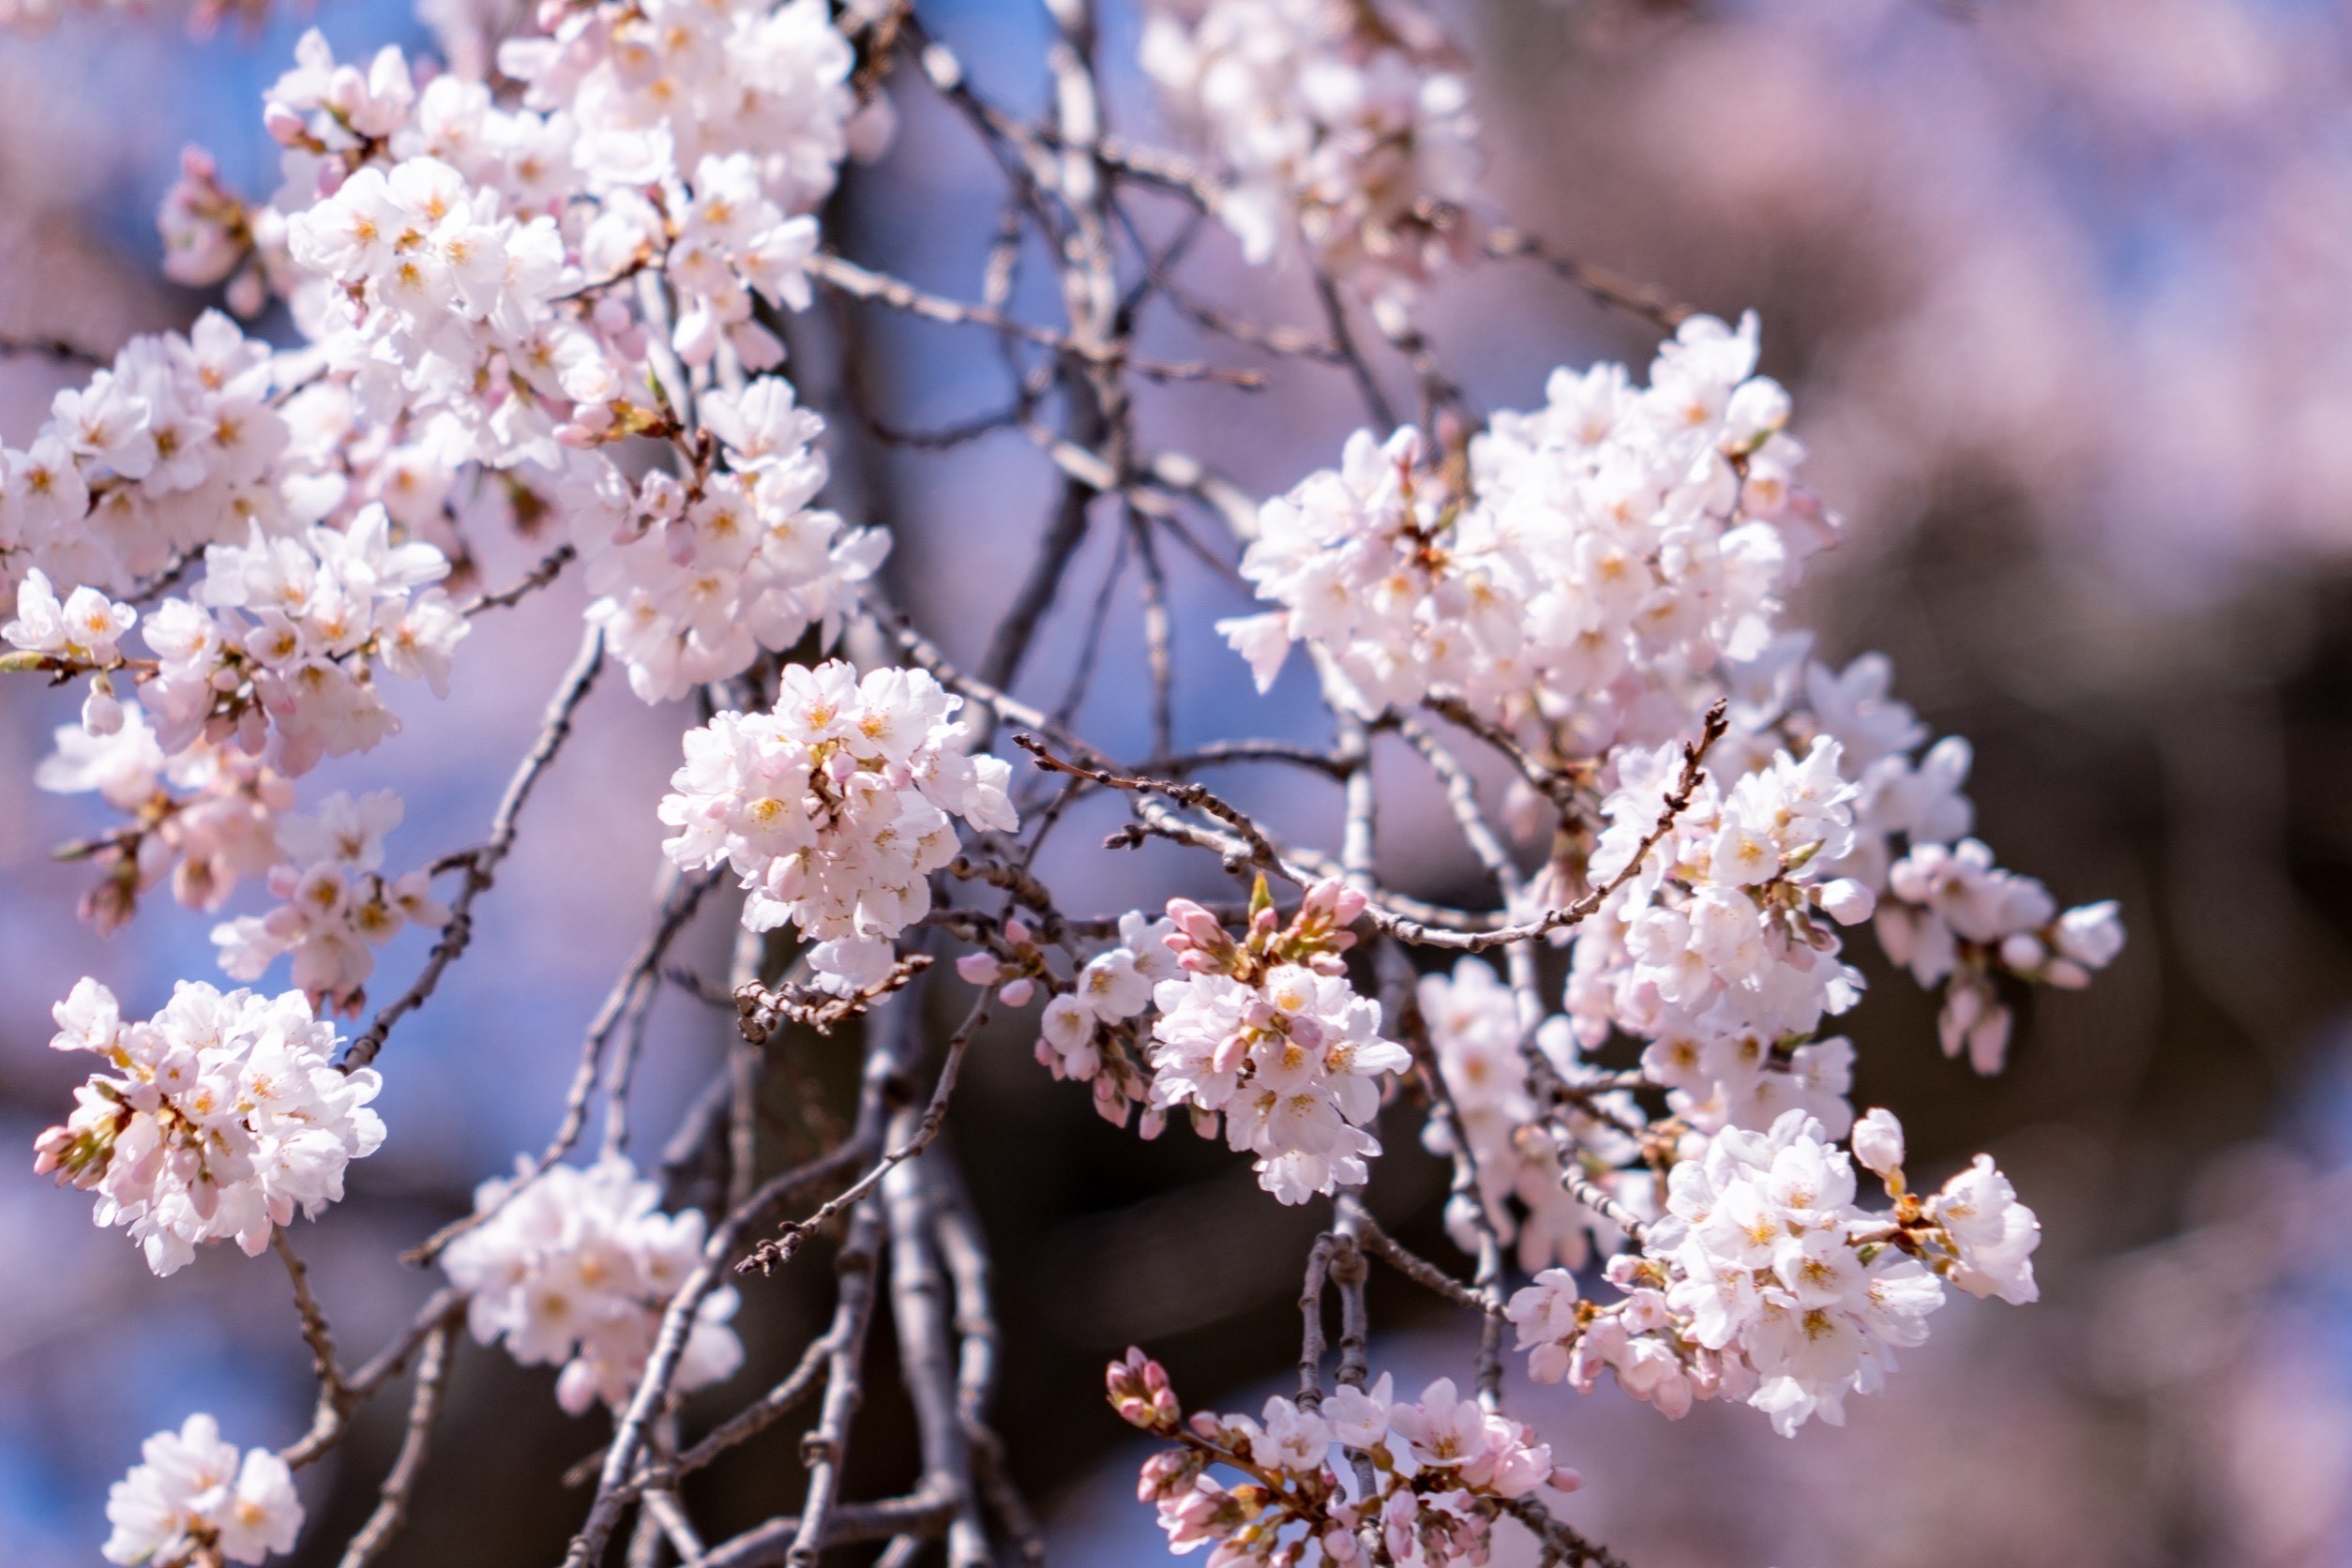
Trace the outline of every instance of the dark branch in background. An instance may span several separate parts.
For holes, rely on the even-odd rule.
[[[112,363],[113,356],[100,354],[61,337],[0,335],[0,356],[44,357],[63,363],[94,369],[106,367]]]

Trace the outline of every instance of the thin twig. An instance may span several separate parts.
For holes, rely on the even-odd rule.
[[[401,1018],[421,1006],[431,996],[448,967],[465,951],[473,936],[473,905],[491,886],[497,867],[512,848],[521,808],[572,731],[577,710],[590,690],[604,659],[601,628],[591,627],[549,704],[535,742],[508,783],[484,842],[466,856],[464,882],[451,901],[449,916],[418,977],[403,994],[379,1011],[369,1028],[348,1045],[339,1064],[347,1072],[370,1064]]]

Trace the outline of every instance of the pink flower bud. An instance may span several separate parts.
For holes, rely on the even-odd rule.
[[[1220,1041],[1212,1057],[1212,1070],[1218,1073],[1237,1072],[1246,1058],[1250,1043],[1248,1035],[1237,1031]]]
[[[1014,1008],[1025,1007],[1033,999],[1035,991],[1035,983],[1032,978],[1024,976],[1015,979],[1003,986],[999,993],[999,999],[1004,1005]]]
[[[2069,958],[2054,958],[2045,967],[2040,978],[2046,984],[2061,988],[2079,989],[2088,987],[2091,977],[2089,972],[2081,965]]]
[[[1003,928],[1006,940],[1015,946],[1031,944],[1033,938],[1030,929],[1018,916],[1006,922]]]
[[[1002,972],[1002,966],[992,954],[975,951],[963,956],[956,961],[957,973],[968,984],[984,987],[995,983]]]
[[[265,105],[263,115],[264,127],[272,139],[283,147],[295,148],[309,140],[309,133],[301,116],[286,104],[273,101]],[[191,178],[209,179],[213,174],[208,155],[204,170],[201,173],[187,162],[188,156],[200,150],[191,148],[183,157],[183,166]]]

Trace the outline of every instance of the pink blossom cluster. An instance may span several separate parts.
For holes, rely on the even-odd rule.
[[[1661,740],[1682,731],[1711,699],[1705,685],[1720,664],[1761,656],[1798,561],[1828,540],[1832,524],[1793,480],[1803,452],[1784,431],[1789,400],[1774,381],[1755,374],[1758,329],[1752,314],[1737,328],[1695,315],[1660,350],[1647,388],[1632,387],[1622,366],[1553,373],[1546,407],[1530,414],[1498,413],[1470,443],[1466,463],[1438,460],[1419,430],[1351,436],[1337,469],[1319,471],[1263,507],[1242,570],[1277,611],[1219,624],[1266,688],[1294,641],[1310,642],[1334,664],[1348,701],[1367,716],[1440,693],[1458,694],[1483,713],[1587,755],[1624,739]]]
[[[371,949],[383,945],[408,921],[437,927],[450,917],[447,908],[432,897],[427,872],[411,871],[391,879],[381,874],[384,836],[400,822],[405,808],[396,793],[380,790],[355,799],[341,791],[324,799],[311,815],[282,817],[275,826],[279,861],[267,872],[267,887],[281,902],[264,916],[242,916],[217,926],[212,932],[225,972],[237,980],[258,980],[279,956],[291,953],[294,984],[319,1004],[356,1012],[374,962]]]
[[[855,56],[822,0],[631,0],[552,9],[546,38],[513,37],[497,51],[501,73],[527,84],[523,100],[532,109],[568,115],[583,140],[636,149],[640,155],[692,168],[708,158],[752,154],[761,189],[790,214],[808,213],[832,191],[844,155],[873,156],[886,144],[892,127],[887,100],[877,96],[862,105],[849,81]],[[603,173],[627,184],[618,163]]]
[[[449,567],[439,549],[420,541],[395,544],[384,507],[371,504],[345,530],[316,527],[298,536],[266,536],[256,527],[246,544],[207,546],[204,579],[190,598],[166,600],[145,623],[144,637],[159,659],[146,696],[161,746],[176,751],[199,738],[234,740],[250,753],[273,738],[272,760],[281,773],[298,776],[322,759],[370,748],[400,727],[377,687],[375,671],[424,681],[439,695],[446,692],[451,653],[470,628],[435,584]]]
[[[312,454],[295,450],[294,432],[282,409],[279,366],[266,345],[249,339],[226,315],[207,310],[188,332],[134,337],[83,385],[62,388],[26,450],[0,454],[7,470],[0,512],[0,576],[16,584],[37,568],[62,593],[90,585],[120,598],[211,542],[242,539],[255,524],[276,531],[316,520],[298,475],[310,478]]]
[[[1477,1251],[1480,1217],[1515,1251],[1519,1268],[1530,1273],[1557,1264],[1572,1270],[1585,1265],[1595,1244],[1613,1251],[1624,1239],[1616,1223],[1590,1209],[1562,1184],[1562,1157],[1577,1163],[1599,1189],[1634,1213],[1654,1209],[1652,1177],[1638,1164],[1639,1143],[1625,1131],[1645,1120],[1630,1090],[1593,1090],[1572,1101],[1556,1126],[1540,1113],[1525,1050],[1539,1051],[1549,1072],[1569,1085],[1586,1085],[1596,1074],[1583,1063],[1577,1040],[1565,1018],[1547,1018],[1525,1042],[1517,997],[1485,960],[1466,956],[1449,974],[1425,974],[1417,986],[1418,1008],[1451,1103],[1452,1119],[1433,1116],[1424,1126],[1423,1141],[1435,1154],[1455,1153],[1457,1125],[1476,1172],[1476,1194],[1455,1194],[1445,1214],[1450,1236],[1468,1253]]]
[[[44,1132],[36,1142],[36,1171],[98,1193],[97,1223],[126,1227],[156,1274],[168,1275],[192,1260],[196,1244],[233,1238],[249,1257],[267,1247],[275,1229],[342,1199],[345,1167],[380,1147],[385,1129],[369,1105],[381,1084],[372,1069],[338,1072],[331,1060],[338,1037],[298,991],[270,998],[244,989],[222,993],[203,982],[180,982],[165,1008],[144,1022],[127,1022],[108,988],[84,977],[53,1011],[59,1029],[52,1048],[98,1052],[108,1064],[76,1091],[76,1108],[67,1123]]]
[[[1385,1559],[1407,1568],[1488,1560],[1493,1526],[1508,1503],[1547,1488],[1571,1491],[1581,1484],[1575,1471],[1554,1467],[1551,1451],[1524,1425],[1458,1394],[1451,1379],[1430,1382],[1418,1401],[1398,1401],[1386,1372],[1368,1387],[1346,1382],[1327,1395],[1268,1398],[1260,1419],[1199,1412],[1186,1421],[1161,1365],[1131,1349],[1123,1360],[1110,1364],[1107,1378],[1109,1400],[1129,1424],[1179,1443],[1147,1459],[1138,1481],[1138,1500],[1155,1504],[1172,1550],[1181,1555],[1209,1545],[1211,1568],[1299,1563],[1319,1557],[1338,1565]]]
[[[852,665],[837,659],[816,667],[786,666],[775,709],[768,714],[722,713],[685,736],[686,761],[659,808],[660,820],[679,831],[663,847],[673,864],[689,870],[729,864],[748,894],[743,919],[751,930],[793,924],[814,943],[809,956],[822,984],[852,992],[879,981],[893,965],[892,940],[930,909],[929,873],[948,864],[957,850],[954,818],[985,831],[1012,831],[1018,823],[1004,789],[1011,770],[1003,760],[963,751],[967,730],[953,717],[963,701],[921,670],[880,669],[860,679]]]
[[[92,792],[129,819],[128,825],[87,847],[106,874],[83,899],[83,916],[103,932],[114,930],[135,912],[137,896],[170,875],[174,896],[182,904],[209,911],[220,908],[242,879],[263,875],[278,862],[277,820],[294,801],[291,785],[280,774],[239,747],[199,740],[167,758],[141,707],[125,705],[120,725],[110,732],[94,732],[84,724],[59,727],[54,732],[55,751],[37,767],[34,777],[38,788],[63,793]]]
[[[1317,0],[1153,0],[1143,32],[1141,64],[1177,113],[1207,145],[1228,181],[1216,208],[1252,263],[1263,264],[1299,239],[1327,275],[1349,279],[1369,294],[1409,287],[1443,260],[1456,240],[1431,214],[1469,199],[1478,168],[1477,128],[1464,75],[1433,19],[1416,4],[1337,5]]]
[[[970,984],[995,987],[1006,1006],[1027,1006],[1042,983],[1050,992],[1043,1011],[1034,1058],[1057,1078],[1090,1083],[1098,1113],[1115,1125],[1124,1126],[1135,1105],[1149,1099],[1150,1075],[1145,1066],[1154,986],[1181,972],[1168,942],[1177,931],[1173,921],[1129,911],[1118,920],[1119,942],[1089,956],[1067,982],[1058,979],[1047,960],[1045,949],[1018,918],[1005,922],[1003,953],[974,952],[958,960],[958,973]],[[1142,1136],[1154,1138],[1165,1124],[1166,1109],[1153,1106],[1143,1112]]]
[[[701,401],[704,428],[717,437],[730,466],[683,480],[662,470],[650,471],[632,488],[615,468],[600,468],[592,482],[565,491],[574,539],[588,561],[588,582],[597,596],[587,613],[628,668],[632,687],[647,701],[668,701],[745,671],[761,650],[787,652],[813,628],[829,647],[891,542],[882,530],[847,528],[838,515],[812,505],[827,481],[827,463],[815,443],[824,426],[818,415],[797,405],[790,382],[764,376],[739,395],[714,389]]]
[[[556,1397],[575,1416],[600,1401],[617,1410],[626,1404],[653,1349],[664,1309],[700,1258],[708,1222],[701,1211],[662,1214],[659,1187],[615,1155],[586,1168],[558,1164],[535,1176],[527,1160],[519,1160],[516,1178],[485,1182],[475,1192],[478,1224],[451,1242],[441,1260],[453,1284],[467,1294],[470,1332],[484,1345],[501,1340],[520,1364],[561,1365]],[[744,1349],[730,1322],[738,1302],[732,1288],[720,1288],[702,1299],[686,1339],[675,1385],[681,1392],[724,1380],[741,1364]]]
[[[2038,1296],[2030,1261],[2040,1225],[1985,1155],[1923,1201],[1904,1187],[1900,1125],[1881,1108],[1856,1125],[1852,1158],[1802,1110],[1788,1110],[1765,1133],[1727,1128],[1689,1150],[1667,1171],[1666,1213],[1649,1225],[1638,1251],[1616,1256],[1606,1273],[1623,1297],[1605,1308],[1581,1300],[1573,1274],[1548,1269],[1512,1298],[1508,1310],[1538,1381],[1568,1380],[1588,1391],[1605,1367],[1630,1392],[1678,1416],[1696,1398],[1738,1398],[1765,1412],[1785,1436],[1814,1417],[1842,1425],[1847,1395],[1875,1392],[1895,1365],[1895,1350],[1922,1343],[1947,1278],[1968,1291],[2027,1304]],[[1854,1157],[1884,1175],[1893,1209],[1875,1212],[1857,1207]]]
[[[1187,899],[1170,900],[1168,916],[1176,928],[1165,939],[1183,972],[1153,985],[1151,1105],[1161,1111],[1189,1107],[1197,1131],[1213,1137],[1220,1123],[1229,1148],[1252,1153],[1260,1186],[1287,1204],[1364,1183],[1380,1145],[1366,1128],[1380,1108],[1382,1078],[1410,1065],[1410,1053],[1380,1034],[1380,1006],[1351,989],[1341,956],[1355,939],[1347,928],[1363,912],[1364,897],[1334,880],[1311,886],[1288,923],[1279,922],[1261,878],[1246,931],[1237,942],[1210,911]]]

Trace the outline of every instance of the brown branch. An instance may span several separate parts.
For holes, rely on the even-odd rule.
[[[908,1533],[933,1537],[944,1532],[954,1515],[954,1500],[917,1494],[875,1502],[837,1504],[828,1510],[820,1524],[821,1536],[806,1558],[794,1556],[809,1515],[774,1518],[716,1546],[684,1568],[773,1568],[778,1564],[813,1560],[814,1546],[825,1547],[881,1540]]]
[[[966,1049],[988,1016],[993,992],[984,988],[961,1025],[949,1039],[942,1066],[930,1097],[911,1136],[885,1152],[877,1162],[845,1191],[822,1205],[804,1220],[785,1226],[777,1237],[762,1242],[738,1265],[739,1272],[756,1268],[765,1274],[789,1260],[801,1244],[831,1219],[872,1191],[894,1168],[921,1153],[937,1136],[942,1126]]]
[[[1268,384],[1263,372],[1196,362],[1167,362],[1132,356],[1122,341],[1092,342],[1050,328],[1017,320],[989,306],[961,302],[928,293],[900,279],[867,269],[831,253],[812,257],[808,269],[819,281],[846,294],[942,324],[981,326],[1096,365],[1112,366],[1163,382],[1212,382],[1253,391]]]
[[[838,1024],[864,1014],[873,1003],[909,985],[934,962],[929,955],[916,954],[899,958],[885,976],[869,987],[843,995],[807,986],[786,983],[771,990],[755,981],[738,988],[732,996],[744,1039],[754,1045],[763,1044],[778,1022],[792,1022],[828,1036]]]
[[[1576,1568],[1628,1568],[1623,1560],[1555,1517],[1532,1496],[1503,1500],[1500,1506],[1537,1535],[1544,1547],[1545,1562],[1572,1564]]]
[[[789,1545],[783,1560],[797,1565],[812,1564],[822,1547],[836,1539],[845,1521],[837,1498],[852,1419],[862,1399],[863,1357],[871,1316],[871,1262],[864,1274],[869,1289],[829,1355],[826,1389],[818,1425],[802,1439],[800,1454],[810,1473],[801,1516],[786,1529],[786,1521],[774,1521],[776,1544]],[[871,1256],[879,1244],[883,1214],[879,1201],[861,1202],[853,1215],[845,1247]],[[744,1555],[739,1561],[770,1560]]]
[[[484,843],[466,855],[464,882],[451,902],[451,912],[418,977],[403,994],[379,1011],[367,1030],[349,1043],[339,1064],[347,1072],[371,1063],[400,1019],[430,998],[446,970],[465,951],[473,937],[473,905],[491,885],[497,867],[511,850],[521,807],[571,733],[578,708],[591,688],[603,661],[602,631],[590,627],[546,711],[537,738],[508,784]]]
[[[445,1394],[458,1319],[453,1312],[437,1323],[425,1338],[402,1443],[393,1467],[379,1489],[379,1502],[359,1532],[353,1537],[340,1560],[339,1568],[362,1568],[389,1545],[405,1519],[410,1501],[427,1455],[430,1428]]]
[[[1445,1272],[1437,1265],[1404,1247],[1392,1237],[1358,1204],[1359,1241],[1366,1252],[1389,1264],[1409,1278],[1445,1299],[1489,1318],[1501,1319],[1505,1314],[1502,1304]]]
[[[1540,239],[1510,227],[1496,227],[1483,235],[1482,246],[1487,255],[1497,259],[1534,259],[1601,303],[1640,317],[1669,335],[1675,332],[1685,319],[1696,313],[1693,308],[1676,302],[1655,287],[1630,279],[1610,270],[1580,263],[1551,251]]]

